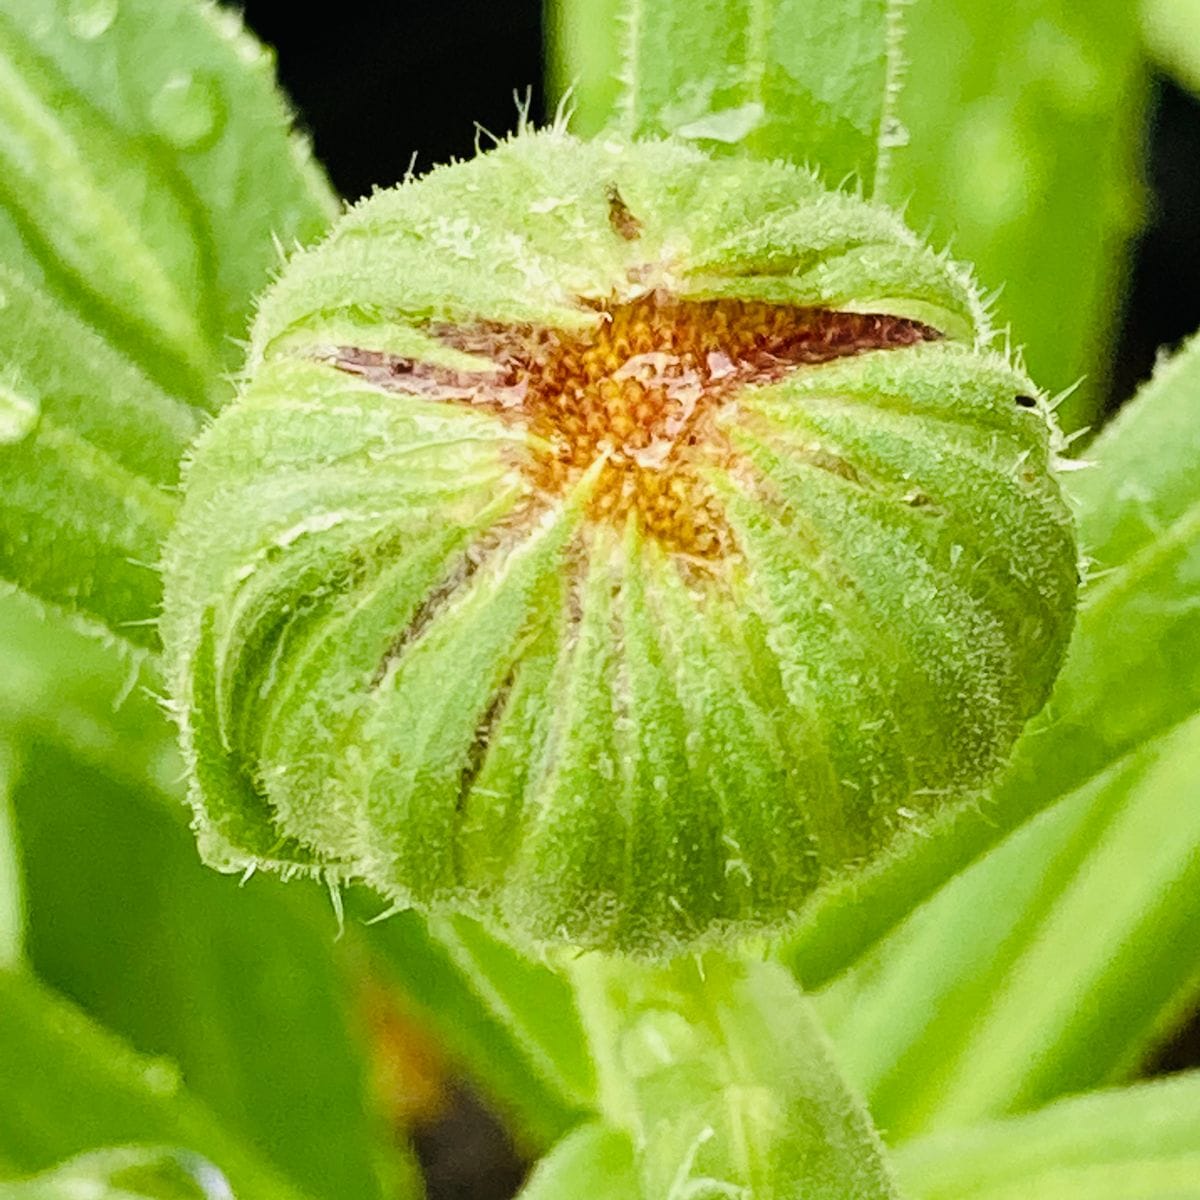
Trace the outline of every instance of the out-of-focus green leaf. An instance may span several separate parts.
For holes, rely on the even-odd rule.
[[[335,209],[329,191],[290,128],[289,115],[274,87],[273,58],[246,33],[236,13],[203,0],[0,0],[0,261],[29,275],[172,393],[211,405],[229,388],[219,373],[236,365],[250,303],[279,260],[272,238],[286,245],[318,235]]]
[[[1181,1077],[1064,1100],[1037,1112],[913,1141],[898,1150],[893,1161],[911,1200],[1192,1200],[1200,1196],[1200,1072]]]
[[[896,110],[909,144],[895,155],[886,195],[905,208],[910,223],[951,244],[957,257],[974,263],[985,287],[1003,289],[996,306],[997,323],[1012,326],[1014,343],[1025,346],[1029,370],[1042,386],[1056,392],[1087,379],[1059,413],[1068,431],[1091,421],[1104,391],[1125,268],[1125,249],[1141,221],[1140,150],[1147,88],[1140,44],[1138,5],[1127,0],[1093,0],[1085,5],[1058,0],[925,0],[906,9],[906,80]]]
[[[613,116],[626,136],[678,136],[716,152],[786,159],[816,167],[831,186],[852,177],[869,192],[874,185],[880,157],[896,140],[891,109],[897,82],[900,4],[893,0],[845,0],[837,5],[798,0],[701,0],[683,6],[671,0],[610,0],[600,9],[590,0],[558,0],[550,20],[557,55],[551,83],[578,82],[574,103],[580,130],[595,130]],[[615,64],[621,85],[615,90],[610,81]]]
[[[1094,466],[1069,476],[1082,545],[1093,564],[1067,661],[1050,702],[1019,741],[1013,761],[989,797],[901,846],[896,859],[852,888],[823,895],[804,917],[787,956],[811,989],[833,977],[934,890],[1024,821],[1061,796],[1082,787],[1139,746],[1180,724],[1200,708],[1200,471],[1200,340],[1195,340],[1163,367],[1091,447],[1088,457]]]
[[[1112,1081],[1132,1069],[1200,979],[1200,807],[1193,802],[1200,771],[1199,715],[1132,754],[1093,782],[1015,832],[1006,842],[954,880],[879,947],[878,952],[825,992],[820,1003],[850,1076],[864,1090],[876,1119],[896,1140],[1036,1105]]]
[[[221,1169],[238,1200],[300,1200],[298,1193],[183,1089],[177,1070],[170,1064],[140,1057],[44,987],[19,972],[0,972],[0,1160],[9,1176],[41,1172],[83,1152],[122,1143],[152,1143],[182,1146],[204,1157]]]
[[[397,913],[368,926],[351,929],[351,937],[360,938],[375,957],[379,970],[414,1003],[463,1071],[509,1121],[530,1150],[544,1149],[563,1135],[595,1104],[592,1068],[568,983],[551,969],[510,949],[467,918],[444,918],[429,924],[410,911]]]
[[[893,1200],[898,1196],[869,1116],[845,1083],[809,1003],[786,972],[774,963],[731,959],[714,953],[658,967],[591,953],[572,963],[582,1014],[597,1056],[602,1112],[610,1123],[627,1131],[635,1144],[643,1194],[648,1197],[753,1197],[760,1200]]]
[[[1173,75],[1182,85],[1200,95],[1200,0],[1141,0],[1143,32],[1147,48],[1158,64]]]
[[[19,769],[19,755],[9,739],[0,732],[0,969],[14,968],[20,963],[23,951],[25,916],[20,864],[11,804],[11,795]]]
[[[17,742],[28,736],[59,745],[90,768],[131,787],[158,793],[182,814],[182,761],[175,743],[174,730],[160,706],[147,691],[153,680],[152,661],[121,643],[102,641],[79,630],[57,613],[47,610],[20,592],[0,596],[0,726]]]
[[[499,1016],[532,1061],[560,1095],[578,1111],[591,1109],[595,1102],[594,1069],[568,980],[548,965],[505,944],[476,921],[456,915],[430,921],[431,930],[485,1005]]]
[[[234,1200],[229,1182],[219,1168],[191,1151],[144,1147],[114,1147],[81,1155],[51,1170],[25,1179],[0,1183],[0,1200]]]
[[[641,1194],[637,1179],[633,1148],[627,1135],[602,1124],[588,1124],[572,1132],[552,1149],[538,1164],[517,1200],[577,1200],[585,1196],[590,1200],[636,1200]]]
[[[351,981],[344,979],[334,959],[336,924],[326,897],[307,886],[258,877],[239,889],[237,880],[202,868],[181,813],[177,820],[161,798],[90,771],[52,744],[33,742],[13,800],[25,872],[29,960],[40,975],[146,1053],[167,1056],[180,1065],[191,1090],[226,1123],[313,1196],[367,1198],[380,1194],[375,1162],[381,1142],[366,1096],[365,1048],[355,1036]]]

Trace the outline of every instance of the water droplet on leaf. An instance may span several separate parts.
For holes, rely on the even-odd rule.
[[[743,140],[758,128],[765,119],[765,108],[761,103],[751,102],[740,106],[713,112],[679,126],[675,131],[678,136],[690,140],[708,140],[731,144],[735,144]]]
[[[119,0],[70,0],[67,12],[68,26],[74,35],[84,40],[90,41],[99,38],[111,27],[117,16],[119,7]]]
[[[39,404],[25,395],[10,383],[0,380],[0,445],[9,445],[22,441],[32,433],[38,422],[40,411]]]
[[[622,1036],[620,1046],[621,1060],[626,1070],[637,1079],[651,1075],[686,1059],[695,1050],[696,1034],[683,1015],[671,1009],[651,1009],[642,1014]]]
[[[150,101],[149,118],[159,134],[180,150],[199,150],[211,145],[222,131],[226,117],[225,105],[220,86],[211,76],[186,72],[171,76]]]
[[[161,1096],[167,1097],[175,1095],[181,1086],[182,1078],[179,1069],[173,1062],[163,1059],[151,1061],[144,1069],[142,1075],[143,1082],[149,1090]]]

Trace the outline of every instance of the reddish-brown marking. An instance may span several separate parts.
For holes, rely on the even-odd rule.
[[[606,190],[609,222],[614,232],[624,240],[634,241],[640,238],[643,227],[641,222],[628,207],[615,184],[610,184]]]
[[[389,391],[481,407],[525,425],[549,449],[532,451],[526,470],[542,492],[561,496],[599,459],[606,461],[590,501],[590,516],[622,526],[633,513],[645,533],[658,539],[669,551],[710,559],[729,551],[733,541],[719,503],[703,475],[704,468],[726,464],[733,454],[714,417],[745,386],[776,381],[792,370],[874,350],[897,348],[941,337],[937,331],[909,318],[734,300],[687,300],[656,290],[627,303],[598,303],[596,324],[586,332],[484,323],[468,326],[436,326],[431,331],[445,344],[488,360],[493,366],[466,372],[350,347],[337,350],[334,364]]]

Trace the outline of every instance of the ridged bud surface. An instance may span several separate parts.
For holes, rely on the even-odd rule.
[[[815,888],[885,854],[894,836],[988,780],[1052,684],[1071,625],[1077,568],[1072,529],[1053,476],[1046,409],[1021,371],[984,344],[980,307],[965,273],[923,246],[892,215],[784,166],[711,160],[678,145],[581,143],[558,132],[527,136],[361,203],[317,249],[296,256],[262,304],[242,393],[195,447],[182,519],[167,553],[164,629],[205,857],[229,869],[257,862],[364,879],[401,904],[466,908],[537,939],[663,955],[715,937],[780,928]]]

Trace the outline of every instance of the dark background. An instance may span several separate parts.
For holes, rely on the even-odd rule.
[[[335,6],[315,6],[305,15],[271,0],[242,0],[249,26],[278,52],[280,77],[337,188],[349,200],[400,180],[414,161],[417,170],[474,152],[478,127],[500,136],[517,125],[517,96],[531,98],[531,116],[540,122],[546,115],[541,79],[542,29],[540,0],[390,0],[343,0]],[[1149,194],[1146,228],[1133,249],[1128,293],[1114,363],[1108,406],[1113,411],[1150,372],[1161,347],[1171,347],[1200,325],[1200,102],[1163,79],[1155,79],[1147,171]],[[460,1093],[447,1118],[417,1135],[417,1147],[429,1175],[431,1200],[511,1196],[520,1178],[520,1167],[496,1125],[466,1093]],[[1167,1072],[1200,1064],[1200,1024],[1197,1020],[1162,1054],[1154,1069]]]

